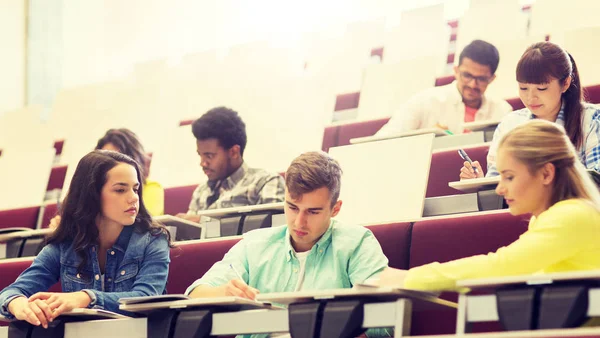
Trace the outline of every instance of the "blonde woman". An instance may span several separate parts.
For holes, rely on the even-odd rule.
[[[499,143],[497,158],[497,166],[501,179],[495,191],[507,201],[511,215],[532,214],[528,230],[516,241],[490,254],[469,257],[441,264],[436,262],[408,270],[386,269],[380,277],[380,284],[423,290],[455,290],[457,280],[514,275],[600,269],[600,193],[580,161],[572,143],[561,127],[548,121],[534,120],[511,130]]]

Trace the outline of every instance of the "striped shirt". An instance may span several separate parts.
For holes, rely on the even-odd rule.
[[[594,104],[584,103],[582,127],[583,137],[583,142],[577,149],[581,163],[588,169],[600,171],[600,108]],[[523,109],[512,112],[505,116],[500,124],[496,128],[487,158],[487,162],[488,170],[485,177],[499,176],[496,166],[496,159],[498,144],[507,133],[516,127],[529,121],[536,118],[528,108]],[[555,123],[564,127],[565,121],[564,103],[559,112]]]
[[[284,201],[284,179],[278,174],[274,173],[270,173],[262,169],[249,168],[244,162],[237,170],[228,177],[222,180],[214,181],[209,181],[198,186],[193,193],[188,212],[189,215],[193,215],[203,210],[227,208],[261,204],[275,203]],[[217,192],[218,198],[210,204],[207,200]]]

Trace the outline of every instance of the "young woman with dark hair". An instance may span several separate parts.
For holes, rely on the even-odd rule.
[[[502,137],[517,126],[533,119],[540,119],[553,122],[564,127],[567,135],[577,151],[578,158],[586,168],[600,171],[600,108],[584,101],[584,94],[576,64],[572,56],[559,46],[550,42],[540,42],[529,47],[522,56],[517,66],[516,77],[519,87],[519,95],[526,108],[512,112],[505,116],[496,129],[487,159],[488,168],[486,176],[497,176],[496,159],[498,144]],[[483,171],[478,161],[474,161],[472,166],[467,161],[461,170],[460,179],[483,177]],[[479,168],[476,175],[473,166]]]
[[[20,275],[15,282],[0,292],[0,315],[27,321],[32,324],[44,326],[62,313],[77,308],[96,308],[119,312],[118,298],[126,297],[158,295],[164,293],[168,274],[170,237],[164,226],[153,222],[143,202],[143,175],[136,161],[125,155],[114,151],[95,150],[82,158],[77,167],[64,203],[60,225],[50,236],[47,244],[38,255],[31,266]],[[60,280],[62,288],[62,293],[44,292]]]

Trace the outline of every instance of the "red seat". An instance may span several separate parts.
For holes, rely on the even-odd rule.
[[[19,227],[23,227],[30,228],[34,229],[36,227],[39,210],[39,206],[16,209],[4,210],[0,211],[0,228]]]
[[[337,95],[336,100],[334,111],[338,111],[347,109],[351,109],[358,108],[360,97],[360,92],[352,92],[354,93],[349,93]]]
[[[355,138],[368,136],[372,136],[386,124],[389,120],[389,118],[383,118],[381,119],[364,121],[348,124],[340,125],[339,128],[338,141],[337,145],[341,146],[350,144],[350,139]]]
[[[519,110],[525,107],[525,106],[519,97],[515,98],[513,98],[505,100],[512,106],[514,112],[514,110]]]
[[[390,224],[386,224],[370,226],[367,226],[373,233],[380,244],[384,253],[389,260],[389,266],[400,269],[407,269],[409,262],[409,252],[412,224],[410,223],[392,223]]]
[[[595,104],[600,103],[600,85],[593,85],[595,86],[591,86],[585,87],[585,97],[588,102],[593,103]]]
[[[173,187],[164,189],[164,213],[170,215],[174,215],[178,213],[184,213],[188,211],[189,206],[193,193],[197,186],[198,185],[190,185],[188,186]]]
[[[57,166],[52,168],[48,184],[46,190],[49,191],[56,189],[62,189],[64,184],[65,179],[67,170],[67,165],[63,165],[65,166]]]
[[[426,197],[434,197],[461,194],[461,192],[448,186],[448,183],[459,180],[460,169],[462,168],[464,161],[459,155],[456,150],[446,151],[433,153],[431,162],[430,171],[427,188]],[[471,159],[479,162],[485,171],[487,167],[487,154],[489,149],[489,145],[477,146],[479,147],[464,148]]]
[[[491,214],[462,216],[421,221],[414,224],[412,230],[410,253],[410,268],[434,262],[445,262],[461,258],[492,252],[515,241],[520,235],[526,231],[528,222],[526,218],[513,216],[505,211]],[[412,324],[412,335],[420,335],[449,334],[455,332],[456,311],[443,311],[423,313],[414,313]],[[490,325],[486,323],[486,325],[478,325],[472,329],[477,332],[498,330],[497,324]],[[442,297],[456,302],[456,294],[445,293]],[[434,317],[437,325],[430,325]]]
[[[228,250],[240,240],[240,238],[235,238],[231,239],[224,239],[205,241],[207,240],[201,240],[178,242],[176,248],[171,249],[171,260],[167,285],[167,292],[170,294],[183,294],[187,288],[196,280],[204,275],[212,266],[215,262],[220,261]]]
[[[56,151],[56,155],[60,155],[64,146],[64,140],[58,140],[54,142],[54,147]]]
[[[380,61],[384,61],[383,60],[384,47],[378,47],[380,48],[375,48],[371,50],[371,56],[378,56],[380,57]]]
[[[447,75],[449,76],[439,77],[441,78],[436,78],[435,82],[435,86],[443,86],[451,83],[455,80],[455,76],[453,75]]]
[[[14,282],[19,275],[32,264],[34,257],[27,257],[25,258],[19,258],[0,260],[0,271],[3,271],[0,274],[0,291],[2,290]],[[57,283],[47,291],[54,292],[60,292],[61,288],[60,283]],[[0,321],[0,326],[7,326],[8,323]]]
[[[339,145],[337,144],[338,142],[339,126],[329,126],[325,128],[323,138],[322,145],[322,149],[324,152],[328,152],[329,148]]]
[[[57,211],[57,206],[56,202],[51,204],[47,204],[44,209],[44,212],[42,218],[42,222],[41,227],[44,228],[48,228],[49,226],[50,221],[53,217],[57,215],[58,209]]]

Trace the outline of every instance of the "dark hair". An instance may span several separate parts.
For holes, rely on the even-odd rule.
[[[285,177],[285,181],[288,192],[292,198],[296,199],[302,195],[323,187],[328,187],[332,206],[337,202],[340,194],[342,170],[338,162],[329,155],[321,151],[304,153],[293,160],[286,172]]]
[[[118,129],[109,129],[103,137],[99,139],[95,149],[102,149],[106,144],[111,143],[122,153],[130,157],[139,164],[144,183],[149,174],[149,164],[150,162],[149,157],[146,153],[139,139],[135,133],[125,128]]]
[[[192,132],[197,140],[205,140],[213,138],[217,139],[222,148],[229,149],[235,145],[240,145],[240,154],[243,155],[247,140],[245,124],[239,116],[237,112],[231,109],[224,107],[217,107],[210,110],[192,123]]]
[[[107,180],[107,172],[120,163],[127,163],[136,169],[138,180],[141,180],[140,169],[137,163],[126,155],[114,151],[96,150],[87,154],[79,161],[63,204],[60,223],[56,230],[48,237],[47,244],[71,241],[75,252],[82,260],[78,267],[79,273],[84,273],[83,269],[86,265],[89,258],[87,254],[88,247],[98,244],[99,233],[96,223],[96,218],[101,212],[101,191]],[[164,226],[152,220],[143,202],[142,184],[140,184],[138,192],[139,196],[139,211],[133,226],[137,232],[148,232],[156,236],[165,234],[172,248],[170,235]]]
[[[561,95],[564,101],[565,127],[566,133],[573,144],[577,149],[582,144],[583,140],[582,124],[583,100],[583,91],[580,82],[578,71],[574,60],[571,55],[559,46],[550,42],[540,42],[532,45],[525,51],[518,63],[516,71],[516,78],[518,82],[534,84],[543,84],[551,82],[553,78],[557,79],[561,85],[564,85],[567,78],[571,77],[571,83],[568,89]]]
[[[499,53],[496,47],[489,43],[482,40],[474,40],[463,49],[459,57],[459,65],[461,65],[464,58],[468,58],[478,63],[489,67],[492,75],[494,74],[497,69],[499,62]]]

